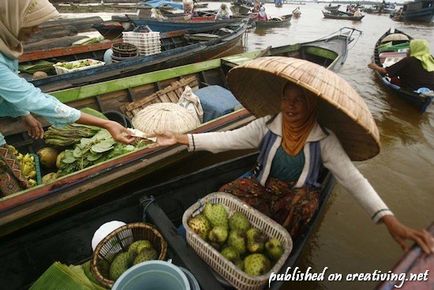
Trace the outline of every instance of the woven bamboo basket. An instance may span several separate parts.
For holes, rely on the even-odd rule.
[[[139,100],[129,103],[125,105],[121,106],[121,110],[124,114],[130,118],[133,118],[137,112],[141,111],[143,108],[151,104],[158,103],[168,102],[177,103],[179,99],[184,91],[186,86],[190,86],[192,88],[198,88],[199,82],[196,76],[190,76],[188,77],[184,77],[177,81],[173,82],[168,86],[154,93]]]
[[[292,249],[292,240],[288,232],[280,225],[270,218],[261,213],[232,195],[226,193],[218,192],[216,193],[211,193],[194,204],[184,212],[182,221],[186,231],[187,242],[195,251],[210,267],[224,278],[233,286],[238,289],[252,290],[263,289],[264,285],[268,282],[269,277],[272,272],[277,273],[281,268],[289,256]],[[284,249],[284,252],[278,261],[273,266],[268,273],[260,276],[251,276],[242,271],[231,262],[225,258],[213,247],[201,238],[201,237],[191,230],[187,223],[190,218],[200,213],[207,202],[214,204],[218,203],[224,205],[230,215],[236,211],[239,211],[246,215],[252,226],[260,230],[270,238],[276,238],[281,242]]]
[[[109,288],[113,286],[114,281],[110,279],[108,274],[101,265],[104,263],[108,263],[110,265],[116,255],[121,252],[127,252],[129,247],[134,241],[143,240],[149,240],[152,244],[155,250],[160,253],[158,259],[159,260],[164,260],[167,253],[167,243],[161,234],[153,225],[142,223],[131,223],[133,224],[128,224],[117,229],[104,238],[97,246],[92,256],[90,268],[95,278],[103,285]]]

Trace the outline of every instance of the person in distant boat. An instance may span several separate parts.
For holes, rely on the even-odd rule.
[[[353,15],[357,17],[359,17],[363,15],[360,10],[361,9],[357,8],[356,9]]]
[[[215,153],[232,150],[259,149],[256,165],[253,169],[234,181],[222,186],[219,191],[230,193],[272,218],[286,228],[294,240],[301,234],[319,207],[321,182],[319,178],[324,167],[328,169],[370,216],[373,222],[385,224],[390,234],[404,249],[409,249],[406,240],[416,241],[426,253],[434,252],[434,241],[426,231],[412,229],[399,222],[368,181],[349,159],[362,160],[370,158],[379,152],[379,133],[372,116],[363,100],[349,84],[332,72],[322,67],[304,60],[280,57],[271,57],[257,59],[232,69],[228,76],[229,85],[239,101],[258,119],[241,128],[225,132],[214,132],[198,134],[175,134],[168,132],[156,134],[158,146],[178,144],[188,145],[188,151],[209,151]],[[335,127],[334,132],[327,127]]]
[[[62,103],[54,97],[44,93],[33,85],[17,75],[18,69],[18,57],[23,54],[23,46],[22,42],[28,40],[38,30],[38,26],[48,20],[58,17],[59,13],[48,0],[1,0],[0,5],[0,117],[21,118],[31,137],[38,140],[43,137],[44,131],[41,123],[32,114],[43,116],[50,124],[61,126],[75,122],[102,127],[109,131],[115,140],[125,143],[131,143],[134,139],[126,128],[115,122],[98,118],[81,112]],[[26,188],[26,182],[17,166],[15,158],[6,145],[5,137],[0,132],[0,185],[4,194]]]
[[[215,17],[216,20],[219,20],[230,19],[231,14],[229,9],[227,5],[224,3],[222,3]]]
[[[257,16],[257,20],[262,21],[267,21],[268,19],[268,17],[265,11],[265,7],[263,6],[261,6],[259,10],[259,12]]]
[[[192,19],[190,18],[194,17],[194,5],[193,1],[189,0],[183,0],[184,14],[184,18],[187,20]]]
[[[386,68],[381,67],[374,63],[370,63],[368,67],[384,75],[387,75],[392,78],[399,78],[398,81],[394,81],[393,83],[399,86],[413,90],[417,90],[421,88],[427,88],[434,91],[434,59],[430,51],[428,42],[423,39],[414,39],[410,41],[410,47],[408,52],[408,56],[396,63]]]

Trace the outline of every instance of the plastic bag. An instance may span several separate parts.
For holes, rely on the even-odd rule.
[[[186,86],[184,91],[178,101],[178,105],[179,105],[185,108],[196,118],[202,123],[203,121],[203,110],[199,97],[193,93],[192,89],[188,86]]]

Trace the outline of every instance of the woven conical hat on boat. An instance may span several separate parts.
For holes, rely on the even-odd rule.
[[[384,38],[383,38],[381,42],[383,43],[391,41],[406,41],[410,40],[409,37],[404,34],[400,33],[392,33],[394,34],[390,34]]]
[[[277,114],[280,110],[281,98],[284,86],[289,82],[307,90],[319,98],[318,105],[318,123],[334,132],[350,158],[356,161],[370,159],[380,152],[379,132],[374,120],[365,102],[348,82],[333,72],[317,64],[304,60],[285,57],[261,57],[230,70],[228,77],[229,86],[236,97],[249,111],[257,117]]]

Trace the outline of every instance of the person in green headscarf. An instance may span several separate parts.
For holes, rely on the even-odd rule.
[[[427,88],[434,91],[434,57],[430,54],[429,45],[427,41],[423,39],[415,39],[410,41],[409,55],[391,66],[385,68],[381,67],[374,63],[369,64],[368,67],[381,73],[382,74],[386,74],[391,77],[399,77],[399,86],[415,90],[422,88]]]

